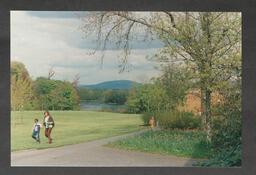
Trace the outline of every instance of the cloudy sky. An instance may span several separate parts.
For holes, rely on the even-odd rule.
[[[95,46],[93,40],[88,38],[84,38],[83,32],[79,29],[82,23],[77,18],[73,12],[54,12],[18,11],[11,11],[11,61],[18,61],[24,63],[31,77],[34,79],[40,76],[44,76],[46,77],[50,68],[54,68],[55,74],[54,79],[67,80],[72,81],[77,73],[80,77],[80,84],[94,84],[105,81],[116,80],[131,80],[139,82],[144,81],[151,77],[159,75],[159,72],[153,68],[153,64],[144,58],[148,55],[155,53],[161,46],[157,40],[150,43],[137,42],[133,43],[133,49],[129,58],[129,62],[132,66],[129,72],[118,73],[119,71],[119,60],[117,56],[122,50],[112,49],[106,50],[103,67],[101,68],[100,60],[101,56],[100,52],[93,55],[88,55],[88,52],[92,50]]]

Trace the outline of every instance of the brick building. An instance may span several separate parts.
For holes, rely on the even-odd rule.
[[[196,115],[200,115],[201,109],[200,91],[200,90],[201,89],[190,89],[187,95],[186,96],[186,101],[184,106],[178,108],[181,110],[183,110],[187,111],[192,112]],[[220,102],[221,98],[218,92],[213,92],[211,95],[211,102],[213,106],[219,102]]]

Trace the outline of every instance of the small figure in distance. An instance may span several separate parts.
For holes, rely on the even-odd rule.
[[[154,117],[152,115],[152,117],[149,122],[149,124],[152,132],[153,130],[154,132],[155,122]]]
[[[32,134],[32,138],[34,138],[39,145],[40,143],[40,129],[42,126],[38,121],[38,119],[34,119],[34,123],[35,122],[32,129],[33,133]]]

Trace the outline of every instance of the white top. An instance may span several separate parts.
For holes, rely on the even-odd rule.
[[[52,128],[54,126],[51,124],[47,124],[47,122],[49,118],[49,116],[48,116],[46,117],[45,118],[45,125],[46,123],[45,127],[48,128]]]
[[[36,131],[38,131],[38,127],[42,128],[41,127],[43,126],[39,123],[40,122],[36,123],[33,125],[33,129]]]
[[[45,120],[44,118],[45,123],[48,121],[49,117],[48,115],[46,118],[45,116]]]

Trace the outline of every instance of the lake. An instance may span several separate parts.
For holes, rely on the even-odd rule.
[[[123,109],[127,106],[123,105],[113,104],[109,104],[97,102],[81,102],[80,105],[82,111],[100,111],[105,108],[107,108],[113,110]]]

